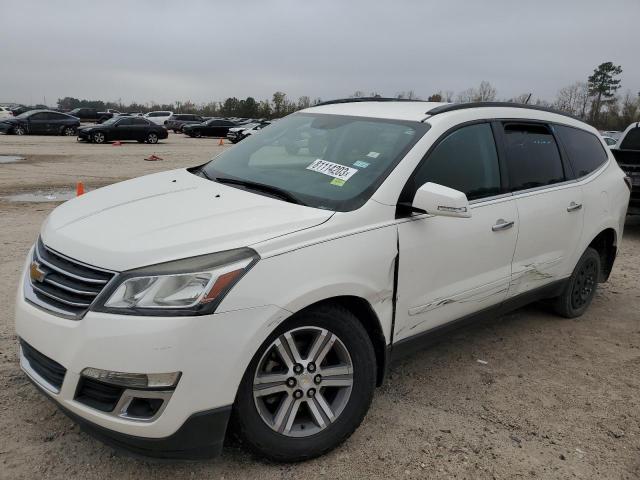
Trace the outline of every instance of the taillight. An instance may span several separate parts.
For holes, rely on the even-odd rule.
[[[625,183],[629,190],[630,192],[632,189],[632,182],[631,178],[632,177],[626,176],[624,178]]]

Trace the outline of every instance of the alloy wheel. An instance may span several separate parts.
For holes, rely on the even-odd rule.
[[[338,418],[349,401],[353,384],[353,365],[350,354],[342,341],[334,334],[327,329],[316,327],[301,327],[289,331],[276,338],[267,349],[258,363],[253,382],[253,395],[255,405],[261,418],[272,430],[289,437],[307,437],[323,431]]]
[[[23,135],[26,133],[23,126],[18,126],[14,128],[14,133],[17,135]]]
[[[66,127],[63,133],[64,133],[65,136],[73,136],[75,133],[75,129],[71,127]]]
[[[147,138],[147,142],[151,144],[155,144],[158,142],[158,138],[157,134],[153,133],[150,133]]]
[[[105,142],[105,138],[104,134],[100,132],[96,132],[93,136],[93,139],[95,143],[101,144]]]

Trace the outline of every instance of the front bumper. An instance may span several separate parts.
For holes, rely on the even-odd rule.
[[[48,398],[55,402],[65,413],[102,439],[142,454],[166,457],[198,457],[219,453],[224,438],[227,420],[241,379],[250,360],[272,327],[290,314],[274,305],[194,317],[143,317],[107,314],[90,311],[80,321],[59,317],[26,301],[22,285],[16,299],[16,331],[19,338],[66,370],[58,391],[53,391],[23,365],[23,370]],[[82,370],[88,367],[118,372],[142,373],[182,372],[179,382],[159,416],[150,422],[126,418],[99,410],[77,400]]]

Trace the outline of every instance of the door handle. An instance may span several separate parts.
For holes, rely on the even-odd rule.
[[[567,212],[571,212],[580,210],[582,208],[582,204],[578,204],[572,201],[568,207],[567,208]]]
[[[495,231],[500,231],[509,229],[513,227],[514,225],[514,221],[505,221],[504,219],[501,219],[497,220],[496,224],[492,226],[492,231],[497,232]]]

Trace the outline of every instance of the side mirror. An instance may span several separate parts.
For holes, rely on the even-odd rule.
[[[423,213],[427,213],[431,215],[465,218],[471,217],[471,213],[466,195],[460,191],[434,183],[428,182],[420,187],[416,192],[411,208],[414,212]]]

